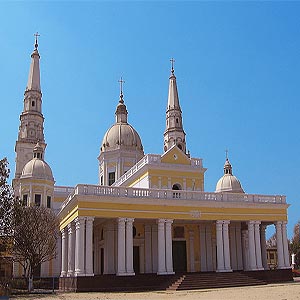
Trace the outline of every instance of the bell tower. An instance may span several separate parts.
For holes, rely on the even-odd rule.
[[[38,50],[38,40],[39,34],[35,33],[35,43],[33,52],[31,55],[31,61],[28,78],[28,82],[25,90],[23,110],[20,116],[20,124],[18,134],[18,138],[15,145],[16,159],[16,164],[15,179],[20,178],[23,168],[28,161],[32,159],[33,150],[38,141],[44,152],[46,146],[44,136],[44,118],[42,112],[42,96],[40,84],[40,71],[39,64],[40,56]]]
[[[186,155],[186,148],[185,133],[183,129],[182,118],[182,113],[179,102],[176,79],[174,72],[174,63],[175,61],[172,57],[171,62],[172,63],[171,70],[171,74],[169,78],[169,86],[168,101],[166,113],[166,128],[164,134],[164,152],[168,151],[172,146],[176,144],[180,150],[181,149]]]

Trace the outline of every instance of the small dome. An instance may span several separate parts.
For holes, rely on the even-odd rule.
[[[135,129],[131,125],[127,123],[116,123],[108,129],[104,136],[101,146],[101,152],[108,151],[119,149],[139,151],[143,152],[143,148],[141,140],[139,135]]]
[[[220,192],[225,192],[240,193],[244,193],[244,191],[239,180],[232,174],[232,167],[227,157],[226,160],[224,167],[224,174],[219,180],[217,183],[215,192],[219,193]]]
[[[28,162],[24,167],[21,175],[21,179],[23,178],[27,178],[40,179],[54,181],[53,175],[50,166],[44,161],[38,158],[34,158]]]

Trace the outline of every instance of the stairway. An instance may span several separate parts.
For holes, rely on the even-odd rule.
[[[167,290],[181,290],[204,289],[213,288],[232,287],[243,286],[258,285],[262,285],[267,284],[267,282],[251,277],[247,275],[242,272],[215,273],[216,272],[207,272],[205,273],[188,273],[183,275],[167,288]]]

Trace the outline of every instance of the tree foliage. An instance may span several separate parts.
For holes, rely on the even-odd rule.
[[[52,210],[44,207],[32,206],[24,206],[19,199],[15,199],[12,187],[7,182],[9,177],[8,160],[5,158],[0,161],[0,246],[5,249],[6,257],[0,255],[0,260],[9,258],[12,261],[19,262],[23,267],[24,275],[27,279],[32,278],[35,270],[43,263],[56,257],[56,247],[59,234],[58,217]]]
[[[32,278],[35,269],[39,267],[42,263],[50,260],[56,257],[56,246],[59,232],[58,219],[52,210],[44,207],[31,206],[27,207],[20,205],[16,205],[14,211],[14,237],[13,252],[14,260],[19,262],[23,266],[25,278]]]

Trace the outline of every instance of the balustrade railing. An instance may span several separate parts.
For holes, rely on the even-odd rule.
[[[161,156],[159,155],[153,154],[149,154],[147,155],[146,155],[136,164],[123,175],[112,185],[115,186],[119,186],[134,174],[138,172],[142,167],[148,164],[152,164],[157,165],[159,164],[163,166],[166,164],[162,163],[161,162]],[[202,168],[202,159],[191,158],[191,166],[195,168]],[[181,168],[181,166],[179,165],[173,165],[174,168]]]
[[[145,199],[145,198],[154,199],[191,200],[195,201],[226,202],[234,202],[257,203],[265,203],[286,204],[286,197],[279,195],[258,195],[254,194],[232,193],[225,193],[203,192],[199,191],[177,190],[148,189],[140,188],[106,186],[78,184],[63,204],[62,208],[66,206],[69,201],[76,195],[90,195],[114,197],[136,198]]]

